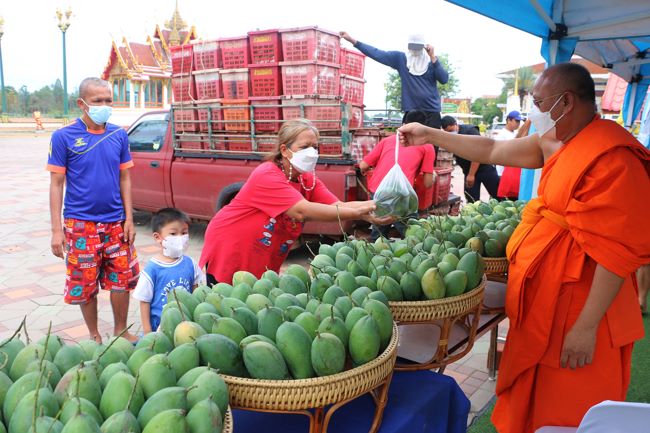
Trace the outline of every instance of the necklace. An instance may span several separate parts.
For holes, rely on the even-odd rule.
[[[316,179],[315,170],[312,174],[312,186],[309,188],[305,185],[303,179],[302,174],[298,175],[298,180],[301,186],[306,192],[310,192],[311,191],[315,188]],[[287,183],[291,182],[292,174],[292,166],[293,165],[289,164],[289,171],[287,179]],[[285,170],[284,166],[281,162],[277,164],[282,171],[287,177],[287,174]]]

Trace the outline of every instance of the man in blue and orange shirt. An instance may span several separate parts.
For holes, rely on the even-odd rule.
[[[112,107],[112,90],[107,82],[98,78],[87,78],[80,83],[77,105],[83,113],[81,117],[54,133],[51,140],[47,168],[51,172],[50,193],[50,207],[52,230],[51,250],[54,255],[65,259],[67,267],[64,300],[67,304],[79,304],[91,337],[101,343],[97,322],[97,294],[100,287],[109,291],[114,315],[114,334],[118,335],[125,330],[129,303],[129,291],[135,287],[139,273],[138,259],[134,248],[135,229],[132,216],[130,175],[128,169],[133,166],[126,132],[118,126],[107,123]],[[137,338],[128,332],[122,336],[132,341]],[[63,207],[63,222],[61,217]]]

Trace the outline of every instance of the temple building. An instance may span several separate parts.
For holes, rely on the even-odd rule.
[[[163,29],[157,24],[153,35],[147,36],[146,43],[132,42],[123,37],[120,45],[113,39],[111,50],[108,61],[101,76],[110,83],[113,89],[114,112],[118,116],[123,113],[130,120],[148,110],[168,108],[172,100],[170,47],[188,43],[197,38],[194,25],[188,30],[188,24],[181,18],[177,3],[171,19],[165,22]]]

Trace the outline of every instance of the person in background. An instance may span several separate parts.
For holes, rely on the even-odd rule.
[[[506,122],[505,127],[497,131],[493,138],[496,140],[509,140],[514,139],[517,135],[517,131],[521,123],[524,119],[519,111],[513,110],[506,115]],[[504,166],[500,165],[496,165],[497,175],[502,176],[504,170]]]
[[[47,168],[50,173],[50,208],[52,231],[51,248],[53,255],[65,259],[67,269],[64,296],[65,303],[80,305],[83,317],[92,339],[101,342],[97,321],[97,295],[99,288],[109,291],[114,318],[114,335],[121,335],[131,341],[138,340],[135,335],[125,331],[129,304],[129,292],[137,285],[139,266],[134,245],[135,231],[132,211],[130,169],[133,165],[126,130],[108,122],[112,107],[112,90],[108,82],[97,78],[86,78],[80,83],[77,104],[82,113],[81,117],[53,133],[50,145]]]
[[[403,125],[398,131],[410,144],[434,143],[469,160],[529,168],[543,168],[537,195],[521,212],[522,219],[506,247],[509,261],[506,311],[510,325],[500,365],[496,390],[497,400],[491,419],[499,433],[532,433],[543,426],[577,427],[589,408],[605,400],[624,401],[629,385],[633,344],[644,335],[634,274],[641,265],[650,263],[650,233],[647,229],[650,200],[650,152],[622,127],[597,115],[594,81],[586,67],[571,63],[561,63],[550,67],[541,74],[533,89],[533,108],[528,115],[537,134],[510,140],[498,141],[484,137],[452,135],[417,124]]]
[[[413,35],[408,38],[407,52],[395,51],[383,51],[361,42],[353,38],[345,31],[341,31],[339,35],[368,57],[397,71],[401,80],[401,110],[405,112],[403,122],[409,111],[418,110],[424,112],[426,117],[423,124],[435,128],[440,128],[441,100],[437,84],[446,84],[448,80],[448,74],[435,55],[434,47],[426,43],[422,35]]]
[[[519,196],[521,172],[521,167],[514,167],[506,166],[500,178],[497,195],[500,200],[510,199],[508,200],[517,200]],[[516,138],[521,138],[528,135],[531,123],[530,120],[526,120],[519,130],[517,131]]]
[[[199,285],[205,282],[204,274],[195,261],[184,253],[189,241],[189,230],[190,218],[183,212],[174,208],[164,208],[155,213],[152,217],[151,223],[154,239],[160,248],[157,254],[151,258],[142,272],[137,285],[133,292],[132,297],[140,302],[140,314],[144,334],[157,330],[160,323],[163,308],[169,300],[169,291],[178,288],[183,289],[191,293]]]
[[[253,171],[235,198],[212,218],[206,230],[204,245],[199,263],[200,267],[207,266],[207,284],[221,282],[230,283],[235,271],[249,271],[259,278],[268,269],[278,272],[293,245],[301,234],[305,221],[365,220],[373,224],[387,224],[394,220],[390,217],[378,218],[372,213],[376,208],[374,201],[363,201],[341,202],[317,177],[315,171],[318,160],[318,131],[308,119],[286,120],[278,133],[278,149]]]
[[[406,146],[401,143],[398,155],[398,163],[412,187],[418,174],[423,172],[423,184],[425,188],[431,188],[434,180],[435,151],[432,145],[427,144],[416,146]],[[362,174],[367,175],[372,167],[372,174],[367,182],[369,191],[374,194],[383,179],[395,163],[395,157],[396,135],[392,135],[380,141],[374,148],[362,161],[359,166]],[[371,238],[374,242],[380,235],[387,237],[391,225],[380,225],[372,224]],[[425,112],[417,111],[410,111],[405,117],[404,124],[415,122],[422,123],[426,118]],[[407,226],[403,221],[395,221],[394,225],[402,237],[404,237]],[[417,214],[406,218],[412,217],[417,218]]]
[[[490,164],[481,164],[477,162],[471,162],[455,154],[456,162],[461,168],[465,177],[464,188],[465,197],[469,203],[480,200],[481,185],[483,185],[492,198],[497,198],[497,193],[499,185],[499,176],[494,165]],[[456,119],[451,116],[444,116],[441,121],[442,130],[453,134],[470,135],[480,135],[479,128],[473,125],[459,125]]]

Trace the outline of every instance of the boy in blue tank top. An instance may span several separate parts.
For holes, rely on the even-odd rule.
[[[160,252],[150,259],[144,270],[141,272],[139,280],[133,294],[133,298],[140,301],[140,311],[144,335],[157,329],[160,323],[163,307],[168,303],[168,294],[172,289],[181,288],[190,292],[205,280],[203,272],[192,258],[183,254],[189,242],[189,227],[190,219],[186,214],[176,208],[164,208],[153,215],[151,222],[154,240],[160,245]]]

